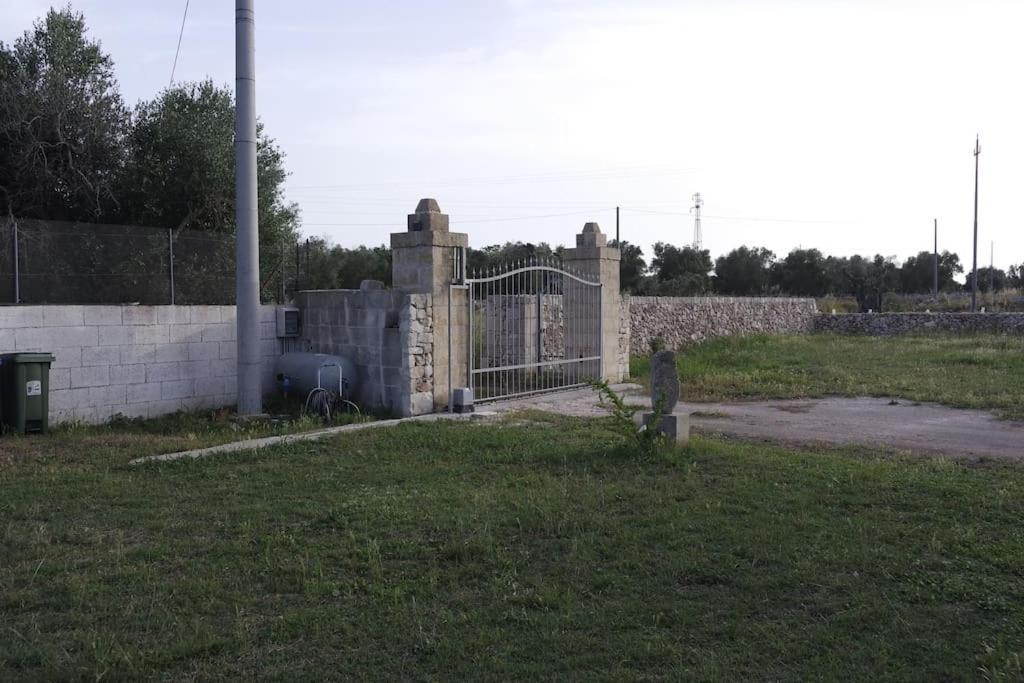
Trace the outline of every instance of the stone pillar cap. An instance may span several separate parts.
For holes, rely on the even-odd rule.
[[[423,198],[418,202],[415,212],[409,215],[407,224],[409,232],[449,232],[449,217],[441,212],[438,202],[432,198]]]
[[[607,243],[607,239],[600,229],[598,223],[594,222],[587,222],[581,233],[576,236],[576,247],[604,247]]]

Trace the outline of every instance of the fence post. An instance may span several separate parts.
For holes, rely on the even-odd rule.
[[[175,306],[175,289],[174,266],[173,233],[173,229],[167,229],[168,240],[169,262],[169,274],[170,296],[170,304]]]
[[[12,220],[13,232],[13,266],[14,288],[14,304],[20,304],[20,271],[18,237],[19,239],[17,220]]]

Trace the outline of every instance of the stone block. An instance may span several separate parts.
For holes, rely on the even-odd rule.
[[[433,396],[432,392],[412,393],[409,399],[409,415],[419,415],[431,413],[434,409]]]
[[[216,306],[191,306],[191,322],[194,324],[213,324],[221,322],[221,313],[222,307]]]
[[[192,323],[194,324],[182,324],[169,326],[169,342],[174,343],[197,343],[202,341],[202,335],[205,325]]]
[[[151,325],[138,325],[133,328],[134,343],[145,344],[153,344],[160,345],[169,343],[169,325],[162,325],[155,324]],[[126,312],[131,309],[125,309]]]
[[[49,305],[43,307],[43,318],[42,323],[44,327],[57,327],[80,326],[84,326],[84,307],[75,305]]]
[[[183,343],[171,343],[167,344],[155,345],[155,350],[153,360],[155,362],[167,362],[184,361],[188,359],[189,344]]]
[[[174,306],[168,305],[166,306],[156,306],[157,319],[156,322],[162,324],[172,324],[174,325],[187,324],[191,322],[191,306]]]
[[[94,346],[98,345],[97,327],[81,326],[54,326],[56,327],[24,328],[15,330],[15,344],[16,350],[51,350],[60,348]]]
[[[70,385],[73,389],[79,388],[105,386],[109,385],[110,381],[109,376],[109,366],[95,366],[91,367],[70,368]]]
[[[13,329],[0,329],[0,352],[7,352],[15,350],[15,337]]]
[[[158,307],[152,306],[124,306],[122,310],[122,319],[124,325],[140,326],[149,326],[158,324],[158,315],[157,311]]]
[[[667,437],[671,441],[679,445],[684,445],[688,443],[690,427],[689,415],[663,415],[657,425],[652,425],[655,413],[645,413],[643,416],[643,422],[649,429],[654,428]]]
[[[188,361],[180,363],[179,368],[181,379],[194,379],[199,377],[210,376],[210,360],[197,360],[195,361]]]
[[[88,347],[81,349],[81,366],[87,366],[110,365],[116,365],[120,364],[120,347],[116,346],[98,346],[94,347]]]
[[[225,323],[209,324],[203,329],[202,336],[202,342],[210,342],[231,341],[235,339],[236,329],[234,325]]]
[[[195,392],[195,383],[194,379],[176,380],[175,381],[161,382],[161,400],[190,398],[194,396]]]
[[[217,353],[216,358],[225,359],[237,359],[237,341],[231,341],[227,342],[210,342],[217,347]]]
[[[49,384],[51,391],[70,388],[70,368],[51,368],[49,375]]]
[[[259,310],[259,318],[261,323],[272,323],[276,325],[276,311],[277,307],[273,305],[262,305]]]
[[[137,404],[161,400],[161,383],[157,382],[152,383],[134,384],[126,386],[126,395],[127,403],[132,404]]]
[[[72,388],[68,389],[57,390],[51,389],[49,400],[49,406],[51,411],[72,411],[78,408],[90,406],[89,388]]]
[[[146,364],[146,382],[157,382],[172,381],[180,379],[180,364],[175,361],[170,363],[152,363]]]
[[[53,351],[54,361],[51,365],[51,370],[54,368],[73,368],[82,366],[82,348],[61,348]]]
[[[43,306],[28,306],[16,305],[14,306],[0,306],[0,328],[13,329],[13,328],[40,327],[43,325]]]
[[[102,326],[111,325],[122,325],[122,306],[104,306],[85,306],[83,313],[83,321],[85,325],[98,325]]]
[[[93,406],[114,405],[124,405],[126,402],[126,385],[111,385],[113,386],[95,387],[89,389],[89,401]]]
[[[119,346],[120,354],[120,364],[126,365],[155,362],[156,352],[156,345],[150,344],[137,345],[131,344]]]
[[[110,367],[110,382],[112,385],[119,384],[128,385],[144,383],[146,380],[146,368],[145,364],[135,364],[133,365],[119,365]]]
[[[187,351],[185,360],[191,361],[216,359],[220,357],[220,343],[216,342],[191,342],[186,345]]]
[[[218,396],[224,393],[225,382],[223,377],[216,377],[209,376],[205,377],[196,378],[195,387],[195,396]]]
[[[210,360],[210,371],[212,376],[217,377],[234,376],[237,372],[237,361],[234,359],[222,359],[218,360]]]
[[[121,325],[97,326],[98,337],[97,344],[103,346],[130,346],[135,344],[135,328]]]

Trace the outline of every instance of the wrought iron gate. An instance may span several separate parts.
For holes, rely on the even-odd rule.
[[[486,401],[527,395],[579,386],[589,379],[601,377],[602,342],[601,319],[602,284],[568,269],[557,260],[531,260],[473,274],[462,281],[468,296],[468,374],[475,401]]]

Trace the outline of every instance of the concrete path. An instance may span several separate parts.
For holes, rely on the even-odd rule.
[[[853,398],[829,397],[821,399],[679,404],[675,413],[691,413],[691,424],[702,431],[785,444],[860,445],[943,455],[974,460],[989,457],[1024,460],[1024,423],[1003,421],[984,411],[955,409],[943,406],[882,398]],[[597,405],[595,392],[588,388],[487,405],[486,409],[501,412],[530,408],[578,416],[605,415],[606,411]],[[627,402],[650,406],[637,385],[617,385],[617,390],[631,395]]]

